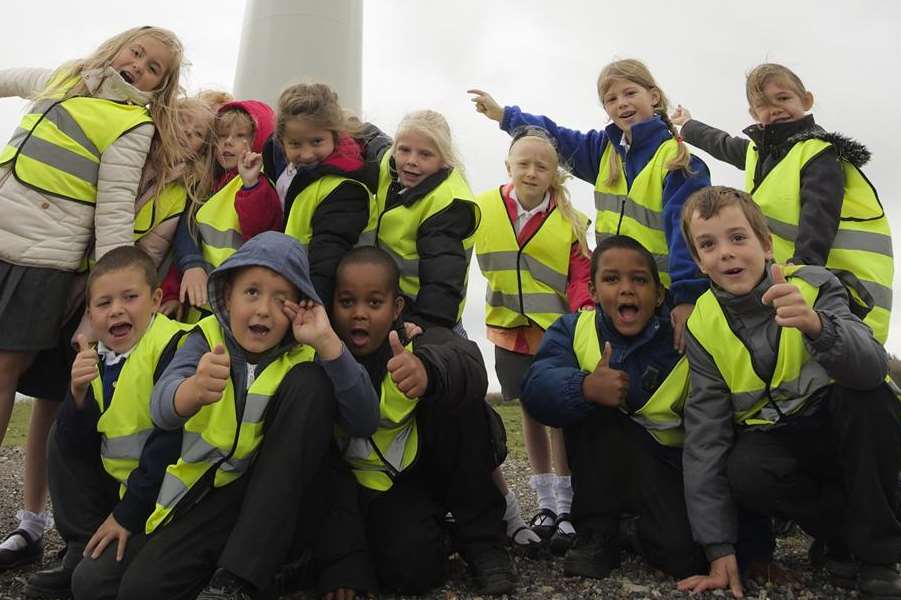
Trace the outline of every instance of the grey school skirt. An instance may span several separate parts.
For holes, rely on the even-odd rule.
[[[19,266],[0,260],[0,351],[36,351],[54,347],[57,343],[69,293],[75,274],[71,272],[47,268]]]
[[[510,401],[520,398],[522,381],[529,368],[534,361],[535,356],[513,352],[495,345],[495,370],[501,386],[502,396],[505,401]]]

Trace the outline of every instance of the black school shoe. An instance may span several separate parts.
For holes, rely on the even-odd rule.
[[[220,568],[215,571],[210,581],[201,593],[197,596],[197,600],[253,600],[254,596],[254,590],[244,581],[224,569]]]
[[[553,536],[556,531],[557,525],[556,525],[558,517],[554,511],[545,508],[540,510],[534,515],[530,521],[530,526],[535,533],[544,541],[548,540]]]
[[[513,563],[507,551],[501,544],[481,543],[474,543],[461,549],[461,555],[468,565],[472,579],[472,583],[477,593],[487,595],[500,595],[512,593],[515,589],[517,579],[514,570]]]
[[[17,550],[12,550],[0,549],[0,572],[40,561],[43,555],[43,537],[34,540],[28,532],[22,529],[17,529],[3,539],[4,542],[14,536],[20,536],[25,540],[26,546]]]
[[[572,524],[570,514],[568,513],[560,513],[555,522],[555,530],[549,541],[549,546],[551,553],[557,556],[564,556],[572,545],[576,534],[574,533],[566,533],[560,530],[560,526],[561,522],[565,521]]]
[[[563,568],[564,575],[603,579],[609,576],[610,572],[620,566],[620,552],[615,537],[604,536],[589,530],[585,531],[580,529],[576,534],[572,545],[565,557]]]
[[[68,566],[63,562],[52,568],[38,571],[29,576],[23,590],[24,597],[31,599],[54,600],[68,600],[71,596],[71,583],[74,567]]]

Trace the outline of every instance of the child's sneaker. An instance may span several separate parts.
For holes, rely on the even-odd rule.
[[[253,600],[254,596],[251,586],[236,576],[224,569],[219,568],[215,572],[210,581],[201,593],[197,596],[197,600]]]

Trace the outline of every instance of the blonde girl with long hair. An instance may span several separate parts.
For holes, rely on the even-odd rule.
[[[575,176],[595,186],[595,230],[597,241],[616,234],[627,235],[636,239],[655,256],[667,294],[667,303],[674,328],[674,347],[684,351],[683,328],[698,296],[706,289],[707,283],[697,270],[680,232],[681,207],[691,193],[710,184],[708,169],[701,160],[691,154],[676,132],[666,113],[670,102],[644,63],[634,59],[613,61],[602,69],[597,80],[597,93],[610,123],[602,130],[578,131],[561,127],[547,117],[524,113],[516,106],[502,107],[485,91],[470,89],[477,111],[500,123],[502,129],[509,132],[526,125],[536,125],[547,129],[557,142],[560,155],[571,167]]]
[[[590,255],[586,238],[588,218],[573,207],[564,183],[571,176],[561,165],[554,140],[545,129],[529,126],[515,131],[505,162],[510,181],[478,196],[482,219],[476,237],[475,251],[479,265],[488,282],[486,301],[487,338],[495,345],[495,367],[505,401],[519,398],[522,381],[537,352],[545,331],[559,316],[594,306],[588,287],[590,275]],[[515,547],[530,552],[547,542],[555,554],[565,554],[575,533],[569,517],[572,501],[572,487],[562,432],[538,423],[523,409],[523,429],[527,454],[532,471],[529,484],[536,491],[539,510],[528,528],[522,519],[517,498],[506,485],[499,469],[494,479],[505,495],[507,532]]]
[[[176,167],[180,159],[174,110],[184,49],[174,33],[157,27],[137,27],[111,37],[88,57],[64,64],[57,69],[11,69],[0,71],[0,96],[17,96],[33,100],[0,156],[0,210],[5,215],[0,226],[0,440],[5,435],[19,379],[40,352],[56,347],[62,326],[80,304],[74,280],[93,242],[92,258],[98,258],[117,246],[132,244],[134,203],[154,134],[159,138],[158,152],[150,159],[159,173]],[[0,569],[40,560],[43,531],[49,518],[41,511],[46,501],[46,484],[27,492],[19,527],[0,547]],[[44,482],[46,434],[59,405],[38,399],[32,410],[26,467],[31,480]]]

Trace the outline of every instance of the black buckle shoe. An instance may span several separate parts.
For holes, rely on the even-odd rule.
[[[4,542],[14,536],[20,536],[26,542],[25,546],[17,550],[0,549],[0,572],[40,561],[43,554],[43,536],[35,541],[28,532],[22,529],[16,529],[4,538]]]
[[[215,572],[210,581],[201,593],[197,596],[197,600],[253,600],[253,590],[249,585],[236,576],[222,568],[218,568]]]
[[[71,596],[71,580],[74,569],[62,563],[52,568],[38,571],[29,576],[23,589],[23,593],[26,598],[48,600],[68,600]]]
[[[603,536],[591,531],[577,531],[573,544],[565,556],[563,568],[564,575],[603,579],[609,576],[610,572],[620,566],[620,553],[615,539],[608,536]]]
[[[549,541],[549,545],[551,553],[557,556],[564,556],[571,547],[576,533],[566,533],[560,530],[560,523],[565,521],[571,524],[571,518],[569,513],[560,513],[555,522],[555,530]]]
[[[875,600],[894,600],[901,599],[901,573],[899,573],[897,565],[861,564],[858,573],[857,586],[864,598]]]
[[[501,544],[481,543],[469,545],[461,549],[461,554],[469,567],[474,588],[477,593],[487,595],[500,595],[513,593],[516,585],[516,577],[512,560],[505,548]]]
[[[554,511],[545,508],[538,511],[532,518],[529,524],[533,531],[544,541],[548,540],[552,537],[556,530],[556,525],[558,516]]]

